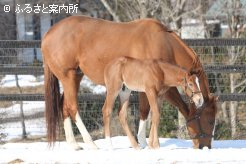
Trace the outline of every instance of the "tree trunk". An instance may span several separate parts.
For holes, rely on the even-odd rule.
[[[230,104],[230,115],[231,131],[231,137],[234,138],[236,137],[236,132],[237,134],[236,127],[237,126],[236,122],[237,106],[237,102],[235,102],[231,101]],[[234,93],[235,91],[234,85],[235,87],[235,81],[234,74],[230,74],[230,83],[231,93]]]
[[[27,137],[26,129],[25,122],[25,118],[23,108],[23,101],[18,102],[20,103],[20,114],[22,129],[22,139],[26,139]],[[22,90],[19,84],[18,79],[18,75],[15,75],[16,85],[18,89],[20,94],[22,94]]]
[[[227,110],[227,102],[223,102],[221,105],[222,113],[222,120],[225,121],[226,124],[230,123],[229,122],[229,118]]]
[[[182,112],[178,112],[178,126],[179,124],[178,128],[177,137],[180,139],[187,139],[188,137],[188,132],[186,126],[186,121],[184,117],[181,113]]]
[[[116,13],[110,6],[106,0],[101,0],[101,1],[104,6],[112,16],[114,20],[114,21],[119,22],[121,22],[119,17]]]
[[[148,17],[148,16],[147,1],[149,0],[138,0],[138,1],[140,8],[140,18],[142,19]]]

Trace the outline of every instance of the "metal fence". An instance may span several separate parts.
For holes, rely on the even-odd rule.
[[[185,41],[199,56],[209,80],[210,90],[215,94],[220,96],[219,110],[219,115],[222,115],[222,106],[229,114],[229,109],[227,102],[237,102],[237,122],[238,138],[246,138],[246,111],[244,110],[246,106],[246,90],[245,83],[237,87],[232,94],[230,80],[232,75],[235,79],[235,85],[238,85],[246,79],[246,50],[245,52],[246,39],[186,39]],[[9,129],[9,127],[17,128],[21,132],[22,127],[16,127],[15,122],[25,123],[30,127],[30,122],[35,121],[37,132],[31,128],[26,130],[27,135],[36,134],[45,135],[44,108],[44,98],[42,85],[38,86],[22,87],[16,83],[16,87],[0,87],[1,116],[0,127],[2,137],[7,133],[5,129]],[[33,75],[42,81],[43,67],[40,49],[40,41],[0,41],[0,80],[6,75]],[[104,100],[104,95],[96,95],[85,89],[81,89],[81,93],[79,96],[79,103],[82,118],[94,139],[103,137],[102,118],[102,114],[101,110]],[[160,130],[160,135],[167,137],[176,137],[178,122],[178,114],[176,109],[165,103],[161,111],[162,115]],[[138,107],[137,96],[132,95],[131,98],[131,109],[128,114],[129,121],[131,128],[135,135],[137,132],[139,118],[138,113]],[[230,138],[230,123],[222,120],[223,124],[217,125],[221,132],[216,135],[218,139],[223,138]],[[117,119],[117,110],[118,102],[116,102],[112,122],[113,135],[119,135],[123,134],[122,130]],[[237,59],[231,61],[231,54],[237,55]],[[23,107],[24,113],[21,114],[21,110],[16,110]],[[219,117],[217,122],[222,122]],[[34,103],[37,105],[32,105]]]

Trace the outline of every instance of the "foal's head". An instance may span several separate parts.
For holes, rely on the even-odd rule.
[[[201,107],[203,105],[204,101],[203,96],[200,90],[199,82],[197,76],[193,75],[190,75],[187,73],[184,78],[183,80],[182,87],[185,93],[192,101],[193,102],[194,102],[197,108]]]

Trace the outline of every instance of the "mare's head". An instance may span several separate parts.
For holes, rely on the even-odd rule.
[[[203,105],[204,101],[202,93],[200,89],[199,82],[197,76],[193,75],[186,74],[184,79],[182,83],[182,87],[185,93],[190,99],[193,103],[194,102],[196,107],[199,108]]]
[[[190,111],[188,117],[186,120],[188,132],[190,137],[193,141],[193,147],[196,148],[203,149],[201,148],[206,147],[211,148],[211,144],[214,133],[215,123],[215,117],[217,110],[216,102],[218,99],[218,97],[209,94],[209,98],[205,100],[204,104],[203,105],[200,109],[198,109],[193,105],[195,104],[190,104]]]

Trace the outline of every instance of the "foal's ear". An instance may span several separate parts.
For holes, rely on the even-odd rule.
[[[210,93],[209,96],[210,99],[216,102],[219,101],[219,96],[216,96],[212,93]]]
[[[190,72],[186,72],[185,75],[186,78],[189,78],[191,76]]]

